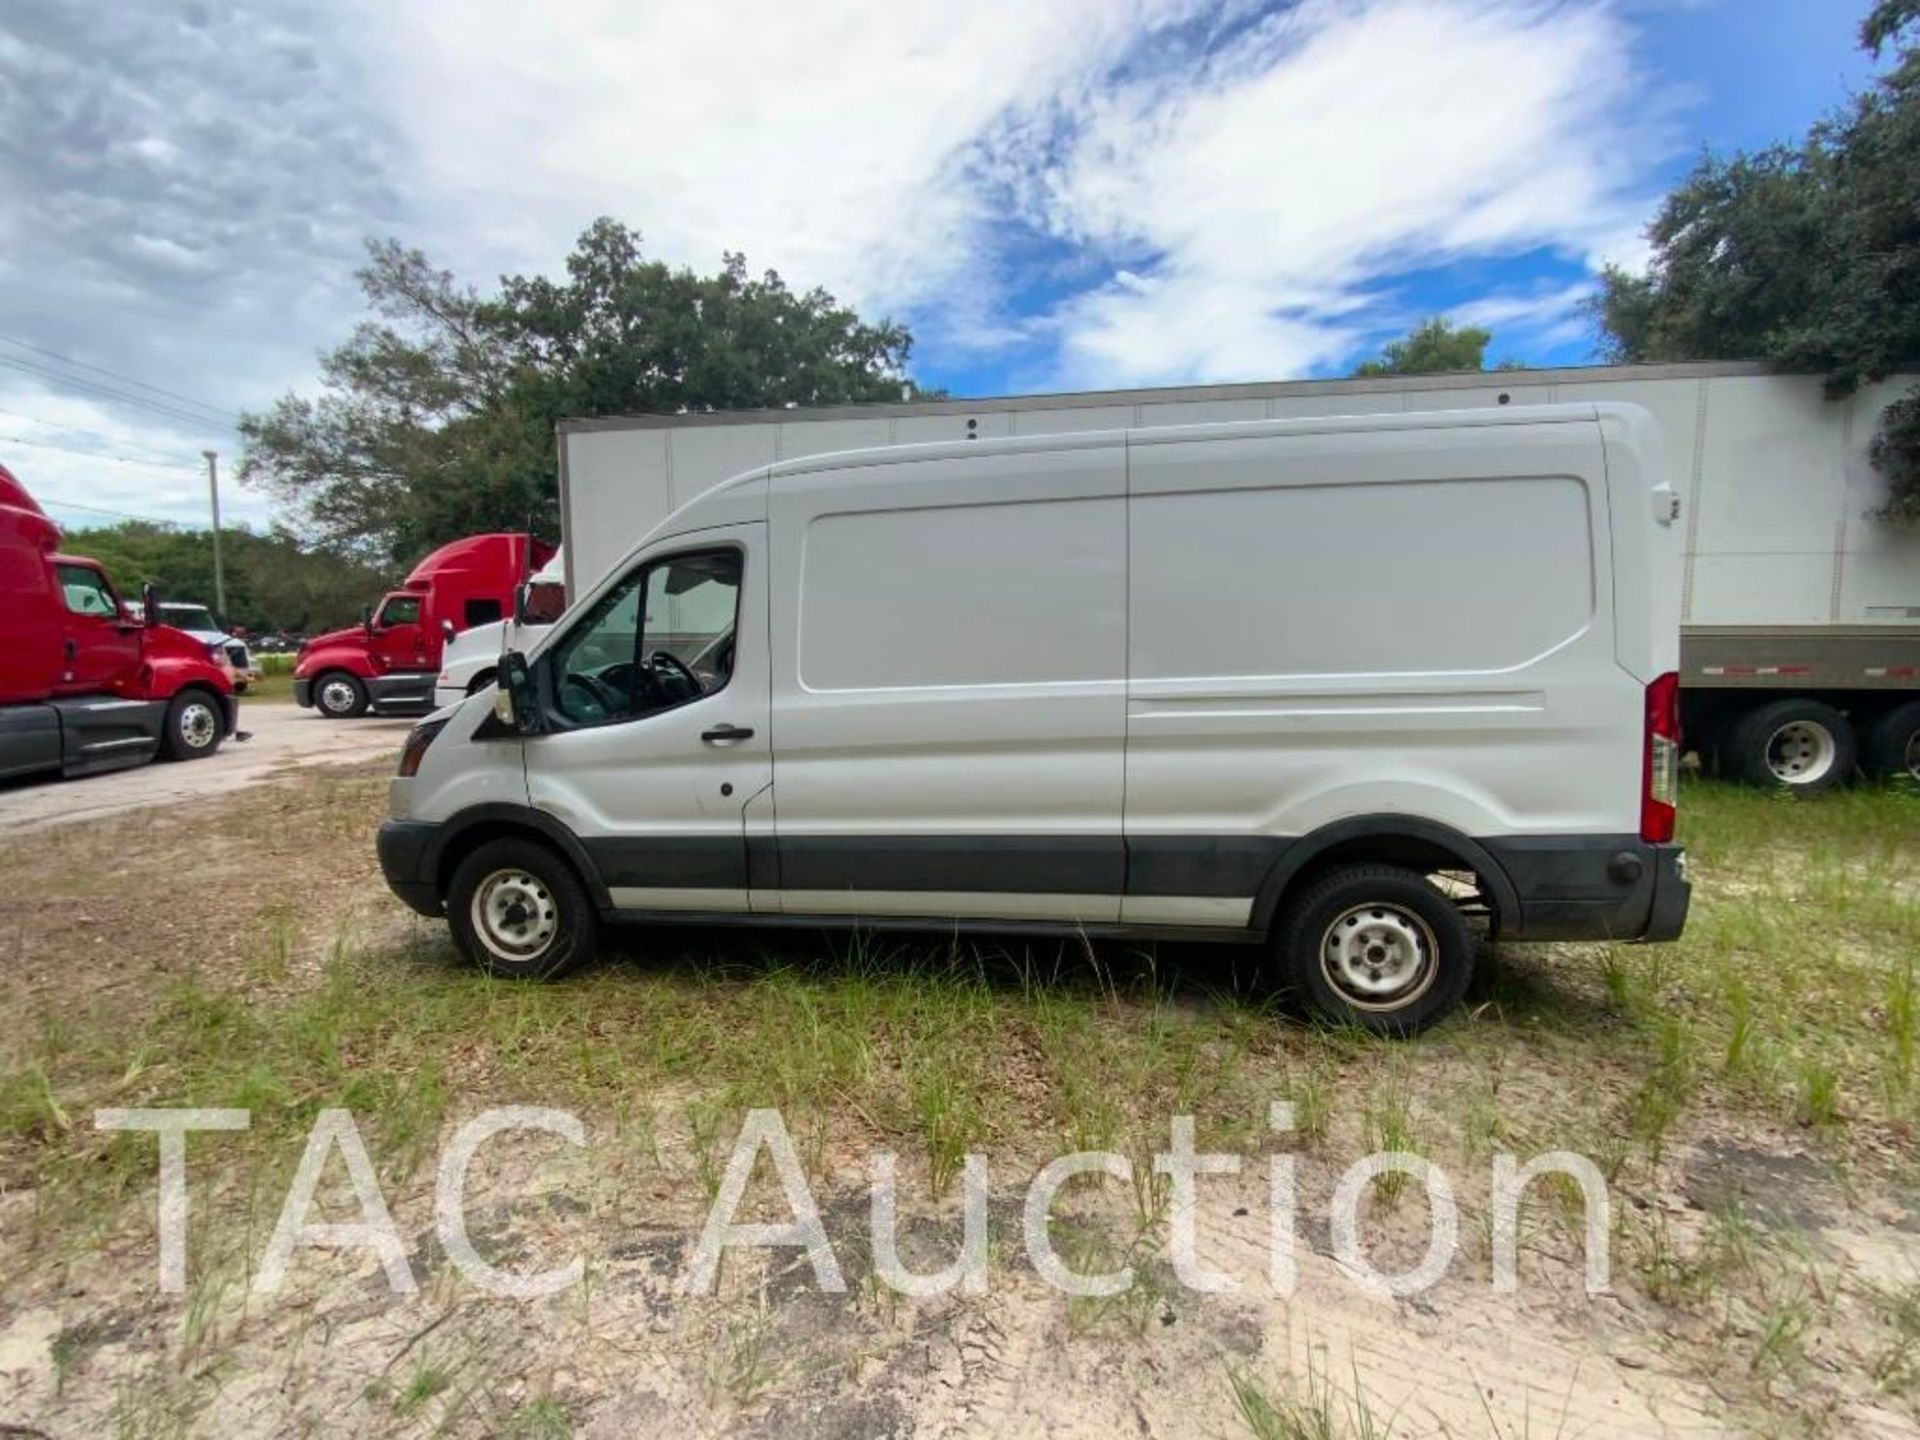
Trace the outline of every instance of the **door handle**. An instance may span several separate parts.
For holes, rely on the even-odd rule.
[[[701,737],[703,741],[711,744],[731,742],[751,738],[755,733],[752,728],[740,727],[730,724],[722,724],[702,732]]]

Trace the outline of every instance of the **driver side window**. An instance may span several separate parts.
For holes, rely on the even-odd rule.
[[[553,707],[571,725],[594,725],[639,718],[700,698],[724,687],[732,672],[742,557],[736,549],[687,552],[658,560],[627,577],[604,596],[553,651]]]

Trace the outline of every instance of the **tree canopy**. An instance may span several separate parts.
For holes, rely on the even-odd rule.
[[[1483,370],[1485,350],[1493,338],[1488,330],[1472,325],[1456,326],[1443,316],[1435,316],[1414,327],[1405,338],[1388,343],[1379,358],[1367,360],[1356,367],[1352,373],[1356,377],[1445,373]]]
[[[405,564],[436,544],[476,531],[525,528],[557,532],[554,424],[568,417],[903,400],[919,393],[907,375],[911,334],[893,322],[869,323],[821,289],[795,294],[774,271],[751,277],[743,256],[728,253],[719,272],[707,276],[644,257],[639,233],[604,217],[584,231],[566,262],[564,279],[508,275],[486,296],[394,240],[369,243],[369,263],[357,274],[371,313],[340,346],[322,355],[322,394],[284,397],[270,412],[244,416],[241,478],[287,504],[293,525],[322,545]]]
[[[1920,363],[1920,34],[1920,0],[1880,0],[1861,26],[1861,44],[1876,56],[1893,47],[1894,64],[1847,107],[1815,125],[1802,140],[1728,158],[1706,155],[1664,202],[1648,233],[1654,255],[1644,276],[1608,268],[1592,306],[1607,357],[1619,362],[1761,357],[1793,370],[1822,374],[1834,399]],[[1874,460],[1890,480],[1889,518],[1920,524],[1920,387],[1890,405],[1873,446]]]

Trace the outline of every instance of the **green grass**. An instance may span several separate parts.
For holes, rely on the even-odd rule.
[[[242,702],[281,703],[291,703],[293,696],[293,677],[290,671],[283,674],[265,674],[261,678],[250,683],[242,698]]]
[[[932,1196],[949,1200],[966,1152],[992,1154],[995,1186],[1020,1182],[1025,1159],[1089,1147],[1120,1151],[1141,1167],[1166,1144],[1169,1115],[1195,1114],[1198,1146],[1255,1156],[1276,1145],[1345,1164],[1368,1148],[1411,1149],[1446,1165],[1562,1147],[1592,1155],[1631,1199],[1670,1192],[1679,1160],[1705,1135],[1788,1136],[1859,1187],[1920,1184],[1912,1137],[1920,1118],[1916,1078],[1916,957],[1920,955],[1920,794],[1864,789],[1797,803],[1710,783],[1687,784],[1680,811],[1697,883],[1688,933],[1673,946],[1512,947],[1499,952],[1459,1017],[1411,1043],[1316,1027],[1247,982],[1246,953],[788,934],[768,943],[727,932],[662,930],[620,937],[632,951],[548,987],[491,981],[458,964],[439,927],[415,922],[409,942],[368,947],[344,929],[329,944],[297,899],[260,901],[249,932],[178,968],[140,1001],[74,986],[60,1002],[17,1007],[0,1039],[0,1163],[11,1184],[36,1195],[32,1253],[57,1259],[145,1221],[157,1149],[149,1137],[94,1132],[89,1115],[100,1104],[245,1106],[255,1113],[249,1134],[195,1142],[195,1174],[239,1176],[275,1204],[308,1125],[322,1107],[351,1107],[385,1175],[416,1176],[451,1120],[489,1103],[547,1103],[581,1110],[595,1143],[618,1133],[624,1156],[712,1194],[745,1109],[778,1106],[810,1170],[869,1145],[896,1149]],[[1920,1323],[1910,1290],[1860,1298],[1854,1322],[1814,1298],[1843,1283],[1735,1216],[1671,1225],[1659,1204],[1620,1205],[1622,1283],[1697,1321],[1703,1368],[1790,1405],[1809,1354],[1843,1348],[1887,1391],[1911,1393],[1920,1368]],[[364,846],[381,786],[358,781],[314,791],[301,810],[303,837]],[[1314,1434],[1305,1392],[1282,1404],[1252,1385],[1235,1403],[1255,1434]],[[749,1395],[763,1384],[750,1333],[727,1349],[720,1389]],[[63,872],[101,862],[78,832],[41,861]],[[1150,1286],[1075,1326],[1131,1333],[1092,1321],[1147,1312]],[[1162,1222],[1151,1186],[1130,1198],[1143,1235]],[[1293,1134],[1269,1137],[1270,1101],[1294,1104]],[[164,1396],[129,1393],[129,1407],[169,1415]]]

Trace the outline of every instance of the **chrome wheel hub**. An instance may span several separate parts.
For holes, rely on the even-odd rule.
[[[1838,752],[1834,737],[1827,727],[1812,721],[1794,721],[1777,729],[1767,742],[1767,763],[1772,776],[1785,785],[1806,785],[1825,779],[1833,767]]]
[[[181,741],[191,749],[205,749],[217,739],[219,731],[219,722],[210,706],[202,702],[195,701],[182,708],[178,722]]]
[[[558,907],[546,884],[525,871],[509,869],[490,873],[475,890],[471,908],[471,918],[474,931],[488,950],[503,960],[521,963],[537,958],[551,947],[558,933]]]
[[[1415,912],[1389,903],[1354,906],[1337,916],[1324,932],[1320,948],[1322,974],[1338,995],[1354,1008],[1385,1011],[1400,1008],[1414,1001],[1431,986],[1437,967],[1437,944],[1430,926]]]
[[[347,681],[335,680],[327,683],[321,688],[320,699],[322,706],[330,712],[342,713],[351,709],[355,702],[355,693],[353,688]]]

